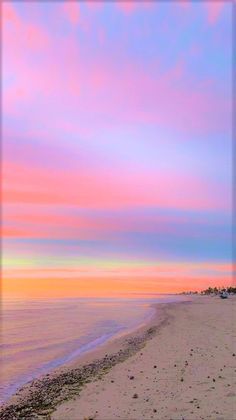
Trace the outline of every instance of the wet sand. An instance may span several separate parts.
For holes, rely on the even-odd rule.
[[[0,414],[1,419],[25,419],[44,418],[56,420],[70,420],[99,419],[103,420],[122,419],[186,419],[214,419],[231,420],[236,419],[236,349],[235,312],[236,298],[232,296],[225,301],[217,297],[194,297],[191,303],[162,304],[157,306],[157,314],[149,324],[130,334],[112,341],[70,365],[34,382],[15,395]]]

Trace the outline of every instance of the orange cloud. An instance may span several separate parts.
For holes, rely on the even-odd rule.
[[[79,277],[72,277],[65,272],[60,271],[60,276],[57,272],[53,273],[47,272],[40,277],[40,272],[36,271],[36,278],[33,271],[30,271],[28,276],[26,270],[20,272],[7,272],[3,275],[2,290],[3,295],[12,295],[35,297],[64,297],[87,296],[115,296],[121,294],[144,293],[177,293],[190,290],[201,290],[209,286],[228,286],[233,283],[229,275],[218,277],[213,276],[199,277],[196,282],[196,277],[187,276],[184,280],[178,275],[164,278],[160,276],[154,278],[147,275],[138,276],[129,274],[126,276],[115,276],[111,274],[106,276],[85,276],[81,273]]]

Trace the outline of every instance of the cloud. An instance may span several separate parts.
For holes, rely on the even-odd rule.
[[[18,14],[15,7],[10,3],[5,2],[2,6],[3,30],[3,43],[6,48],[11,56],[15,55],[15,60],[20,60],[20,56],[24,51],[24,53],[42,50],[47,46],[49,39],[49,35],[47,31],[45,31],[39,23],[32,23],[25,20]],[[14,55],[12,50],[12,49],[14,49]],[[5,53],[5,47],[4,50]]]
[[[226,261],[229,255],[228,222],[223,218],[213,223],[215,211],[230,214],[229,162],[230,99],[226,92],[227,71],[219,61],[220,75],[219,84],[213,81],[212,74],[193,69],[194,64],[181,54],[192,49],[184,43],[181,22],[177,31],[171,26],[167,37],[174,48],[181,39],[181,46],[174,57],[169,55],[168,44],[160,46],[157,31],[151,26],[145,29],[145,42],[149,47],[150,56],[135,36],[143,36],[142,29],[133,36],[141,15],[135,11],[145,4],[118,2],[110,7],[104,5],[98,13],[90,13],[87,7],[75,2],[54,5],[52,13],[42,7],[39,14],[24,13],[21,4],[3,3],[3,124],[4,156],[3,167],[4,249],[9,255],[10,267],[17,267],[17,263],[35,265],[35,271],[20,273],[30,280],[47,280],[48,292],[58,277],[63,277],[60,287],[65,292],[67,277],[85,276],[79,284],[84,291],[99,290],[121,290],[122,281],[127,291],[135,287],[132,278],[142,274],[149,290],[167,290],[174,283],[177,289],[187,285],[202,284],[216,276],[213,269],[200,264],[180,266],[176,264],[156,267],[155,260],[165,258],[173,261],[178,259],[211,261],[219,257]],[[216,31],[215,27],[221,13],[220,7],[207,6],[210,31]],[[196,25],[193,38],[201,48],[201,56],[210,62],[211,57],[200,43],[205,29]],[[118,19],[125,37],[113,29],[113,17]],[[54,272],[36,270],[41,265],[54,265]],[[140,269],[139,260],[146,260],[146,266]],[[72,263],[77,265],[68,275],[68,268]],[[167,11],[158,4],[157,13]],[[91,275],[88,289],[83,285]],[[126,257],[128,261],[125,267],[120,262]],[[111,271],[115,282],[108,282]],[[60,271],[60,264],[64,264],[66,271]],[[190,216],[193,211],[198,214],[198,218]],[[14,269],[8,276],[14,280]],[[152,22],[152,9],[147,23]],[[221,271],[222,277],[227,276],[223,267]],[[113,258],[118,262],[110,267]],[[187,20],[192,8],[185,14]],[[216,267],[218,279],[220,270]]]
[[[78,2],[76,1],[66,0],[68,1],[64,1],[63,6],[62,4],[64,14],[70,23],[74,26],[75,26],[79,23],[80,17],[80,10]]]
[[[14,7],[11,3],[5,3],[2,5],[3,9],[4,18],[5,22],[12,24],[12,23],[17,24],[19,21],[19,19]]]
[[[118,260],[114,271],[98,269],[92,270],[90,264],[87,273],[85,267],[69,269],[57,268],[52,269],[40,267],[19,267],[15,269],[10,269],[4,268],[3,272],[2,291],[5,294],[12,293],[21,295],[36,296],[51,296],[55,297],[80,296],[109,296],[121,294],[131,297],[133,296],[137,297],[137,293],[143,294],[148,293],[177,293],[186,290],[201,290],[209,286],[226,286],[231,284],[231,267],[227,266],[223,271],[216,263],[210,263],[211,267],[205,267],[204,264],[174,264],[171,262],[167,262],[159,267],[146,265],[142,267],[138,266],[130,269],[125,268],[119,269],[120,265]],[[199,274],[196,274],[196,270],[199,270]],[[104,262],[106,267],[108,263]]]
[[[82,207],[99,207],[120,208],[130,206],[145,206],[172,207],[185,209],[209,209],[214,208],[223,209],[228,208],[230,197],[227,190],[223,190],[217,182],[207,183],[206,179],[189,173],[185,175],[176,170],[171,171],[151,170],[145,169],[130,172],[129,167],[111,169],[107,167],[86,166],[85,162],[83,167],[69,169],[59,168],[53,171],[49,168],[33,166],[29,164],[26,166],[5,160],[3,167],[4,180],[3,189],[3,197],[5,202],[24,202],[33,203],[78,205]],[[225,199],[221,201],[223,192]]]
[[[122,1],[123,0],[116,2],[116,7],[120,10],[126,14],[130,14],[130,13],[134,12],[137,6],[137,3],[135,1],[131,0],[126,0]]]
[[[183,9],[189,10],[191,5],[191,0],[178,0],[177,5],[181,7]]]
[[[122,123],[133,124],[137,123],[158,124],[164,126],[168,126],[181,132],[190,133],[223,132],[229,119],[230,102],[225,98],[216,85],[196,81],[185,71],[180,72],[178,63],[169,71],[164,74],[157,67],[155,78],[146,70],[139,69],[135,64],[124,59],[120,68],[107,57],[102,60],[85,56],[79,49],[75,50],[72,42],[60,42],[60,51],[54,51],[53,55],[49,51],[44,56],[42,62],[42,68],[30,66],[30,60],[21,60],[17,63],[14,58],[17,73],[11,68],[11,72],[14,76],[14,82],[3,93],[3,103],[7,112],[13,112],[17,109],[19,114],[25,109],[34,106],[34,115],[39,117],[53,106],[53,112],[57,111],[71,116],[67,120],[73,124],[73,120],[77,121],[79,115],[82,122],[84,118],[92,117],[95,125],[98,120],[100,125],[104,120],[101,116],[106,115],[111,123]],[[20,108],[19,103],[25,105]]]
[[[218,20],[219,19],[224,7],[225,6],[224,1],[220,1],[214,0],[212,1],[208,1],[204,2],[204,6],[205,6],[207,11],[208,21],[211,24],[215,24]]]
[[[6,21],[3,28],[3,37],[5,48],[3,48],[3,76],[12,82],[3,85],[3,105],[5,113],[15,115],[33,125],[42,125],[46,114],[51,115],[51,120],[47,119],[48,129],[52,132],[58,124],[58,118],[53,115],[64,115],[60,118],[59,125],[67,123],[78,127],[78,119],[80,123],[80,129],[91,130],[90,118],[94,126],[104,124],[104,114],[111,124],[156,124],[168,127],[188,135],[225,132],[230,123],[230,101],[226,97],[221,87],[208,80],[203,80],[189,72],[184,61],[179,59],[164,73],[161,66],[146,61],[142,67],[129,55],[124,46],[117,45],[117,51],[115,55],[112,47],[107,48],[103,32],[102,39],[103,48],[98,55],[78,41],[77,36],[73,32],[64,37],[58,33],[53,34],[40,23],[29,23],[19,18],[11,4],[8,8],[4,6],[3,13]],[[75,1],[62,4],[73,21],[78,14],[73,10],[79,7]],[[88,45],[95,40],[90,29],[85,35]],[[97,126],[97,131],[102,127]]]

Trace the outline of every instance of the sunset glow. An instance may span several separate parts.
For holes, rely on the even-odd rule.
[[[3,141],[3,294],[17,296],[95,296],[139,293],[167,293],[201,289],[208,286],[230,285],[232,276],[231,256],[232,127],[231,23],[232,4],[228,2],[187,2],[24,2],[2,2],[3,35],[2,58],[3,71],[2,90],[3,112],[2,127]]]

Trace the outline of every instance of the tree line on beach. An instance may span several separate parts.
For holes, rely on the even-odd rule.
[[[200,294],[207,295],[215,294],[216,295],[221,294],[223,292],[227,292],[229,294],[236,294],[236,287],[230,286],[228,287],[218,287],[211,288],[213,287],[208,287],[208,288],[200,292]]]
[[[224,292],[228,293],[229,294],[236,294],[236,287],[230,286],[226,287],[209,287],[206,289],[199,292],[197,291],[193,291],[183,292],[180,294],[192,294],[209,295],[219,295]]]

